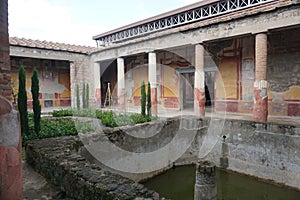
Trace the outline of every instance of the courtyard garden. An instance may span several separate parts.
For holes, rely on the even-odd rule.
[[[40,125],[40,130],[38,134],[34,131],[34,117],[33,113],[28,113],[28,120],[29,134],[22,134],[22,140],[24,144],[27,140],[47,138],[63,136],[76,135],[80,132],[84,133],[92,131],[95,129],[92,125],[85,120],[81,120],[85,118],[88,119],[98,119],[100,124],[106,127],[112,128],[117,127],[131,125],[148,122],[157,118],[146,115],[143,115],[138,113],[130,114],[118,114],[111,111],[105,111],[93,109],[79,109],[81,110],[73,109],[62,109],[60,110],[54,110],[51,116],[41,118]]]

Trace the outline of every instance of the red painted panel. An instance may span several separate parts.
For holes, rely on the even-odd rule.
[[[167,97],[169,98],[165,98],[164,103],[164,107],[169,108],[178,108],[179,106],[179,99],[176,97]]]
[[[288,105],[288,116],[295,116],[299,117],[300,115],[300,103],[291,103],[289,104]]]
[[[60,100],[60,106],[71,106],[71,100],[69,99],[67,100]]]
[[[226,102],[216,101],[215,110],[218,111],[234,112],[238,112],[238,102]]]
[[[137,96],[135,96],[133,97],[134,105],[135,106],[140,106],[141,104],[140,100],[141,102],[141,97]]]

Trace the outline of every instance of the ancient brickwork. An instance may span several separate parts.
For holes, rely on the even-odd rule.
[[[8,10],[7,12],[8,5],[6,0],[1,0],[0,15],[0,95],[7,98],[7,99],[11,99],[11,95],[10,76],[10,62],[9,51],[8,30]]]
[[[22,147],[20,130],[19,123],[18,113],[14,111],[10,102],[11,98],[12,91],[10,83],[10,58],[9,53],[8,30],[8,0],[0,0],[0,128],[0,195],[0,199],[13,200],[22,200],[22,172],[21,151]]]

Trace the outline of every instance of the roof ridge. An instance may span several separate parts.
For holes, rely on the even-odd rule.
[[[68,43],[57,42],[44,40],[25,38],[21,38],[13,36],[14,37],[9,37],[9,41],[10,45],[27,47],[36,48],[46,49],[55,50],[67,51],[81,53],[85,53],[87,54],[92,52],[98,49],[99,48],[85,45],[68,44]]]

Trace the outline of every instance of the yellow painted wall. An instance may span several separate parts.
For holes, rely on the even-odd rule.
[[[69,74],[59,74],[59,84],[62,84],[68,89],[66,90],[62,93],[60,93],[60,98],[69,98],[71,97],[70,82],[70,78]]]
[[[284,98],[286,100],[300,100],[300,87],[298,86],[293,86],[285,93]]]
[[[140,67],[137,67],[133,69],[133,78],[132,76],[134,83],[133,96],[141,96],[141,88],[142,81],[144,81],[146,86],[148,83],[148,68],[144,66]]]
[[[237,72],[237,61],[234,59],[224,59],[224,60],[220,62],[219,73],[217,77],[216,78],[216,98],[219,99],[238,98],[237,89],[238,89],[237,80],[238,75]]]
[[[18,92],[19,83],[18,76],[19,76],[18,73],[13,73],[12,71],[11,76],[11,81],[13,89],[13,92],[17,94]],[[26,73],[26,85],[27,97],[28,99],[32,99],[31,88],[30,90],[31,86],[31,81],[32,73]]]
[[[163,70],[163,91],[164,97],[179,97],[179,85],[180,83],[179,76],[173,68],[169,67],[164,67]]]

